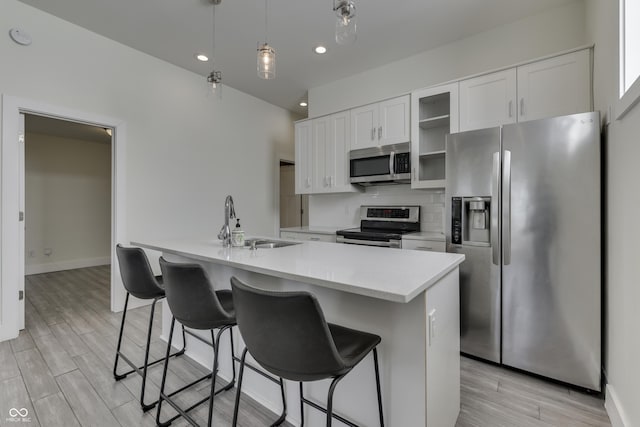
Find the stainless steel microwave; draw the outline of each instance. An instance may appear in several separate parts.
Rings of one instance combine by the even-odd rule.
[[[409,183],[411,178],[410,153],[410,147],[409,143],[392,145],[354,150],[350,151],[350,182],[353,184],[366,185],[400,183]]]

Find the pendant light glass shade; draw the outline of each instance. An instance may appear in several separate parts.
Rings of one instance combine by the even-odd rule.
[[[336,18],[335,39],[338,44],[350,44],[356,41],[356,14],[355,5],[352,0],[334,0],[334,11],[336,12],[337,20]]]
[[[222,75],[221,71],[212,71],[207,78],[208,83],[212,94],[218,98],[221,98],[222,94]]]
[[[258,53],[257,58],[257,72],[259,77],[266,80],[275,78],[276,65],[275,60],[275,51],[267,42],[257,48]]]

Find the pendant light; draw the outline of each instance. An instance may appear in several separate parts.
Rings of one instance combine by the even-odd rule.
[[[258,42],[257,57],[257,72],[259,77],[267,80],[275,78],[275,50],[268,43],[268,0],[265,0],[265,41],[261,46]]]
[[[356,12],[353,0],[334,0],[334,5],[333,9],[337,16],[335,32],[335,39],[338,44],[350,44],[356,41]]]
[[[211,57],[213,69],[208,76],[207,79],[211,92],[218,98],[221,98],[222,88],[222,75],[221,71],[215,70],[215,17],[215,13],[216,5],[220,4],[222,0],[211,0],[213,5],[212,8],[213,8],[212,41],[212,48]]]

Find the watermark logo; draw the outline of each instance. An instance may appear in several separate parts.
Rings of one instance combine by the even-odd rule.
[[[6,420],[6,422],[31,422],[31,417],[28,417],[29,412],[27,408],[19,408],[21,409],[14,408],[9,409],[9,416]]]

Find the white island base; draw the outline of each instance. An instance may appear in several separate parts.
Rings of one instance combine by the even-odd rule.
[[[274,251],[282,251],[279,256],[285,256],[286,248],[258,250],[257,260],[249,261],[245,252],[239,259],[231,255],[209,257],[199,253],[188,253],[183,249],[170,249],[173,245],[134,243],[141,246],[162,251],[166,260],[177,262],[196,262],[204,266],[217,289],[230,289],[230,279],[233,275],[255,287],[277,291],[306,290],[317,296],[328,322],[381,335],[382,341],[378,348],[385,425],[393,427],[429,426],[436,427],[455,426],[460,404],[459,332],[459,291],[458,264],[465,258],[444,258],[442,254],[375,248],[350,247],[347,251],[365,249],[366,255],[399,256],[399,252],[412,253],[428,264],[433,261],[429,256],[440,256],[447,269],[433,274],[423,290],[406,302],[389,301],[398,297],[373,297],[335,289],[339,280],[329,288],[317,282],[331,281],[326,275],[320,280],[295,280],[278,276],[292,276],[291,272],[268,272],[260,263],[266,261],[260,257],[274,257]],[[334,394],[334,411],[361,426],[379,426],[373,359],[370,354],[340,382]],[[249,370],[245,370],[242,391],[278,415],[282,408],[278,385]],[[298,383],[286,381],[287,420],[295,425],[300,424],[300,412]],[[211,370],[212,349],[187,334],[187,355]],[[329,380],[305,383],[305,395],[325,407]],[[229,352],[229,342],[226,332],[220,350],[221,370],[219,375],[228,381],[232,374]],[[326,426],[325,415],[305,404],[305,426]],[[169,330],[171,315],[167,302],[163,301],[163,340]],[[234,327],[235,353],[239,357],[244,347],[239,331]],[[322,245],[334,247],[350,246],[311,242],[302,244],[312,246],[305,251],[326,250]],[[290,261],[299,270],[301,261],[294,259],[294,251],[289,251]],[[173,343],[181,345],[181,334],[176,327]],[[201,332],[202,337],[209,338],[208,332]],[[345,273],[337,270],[336,275]]]

